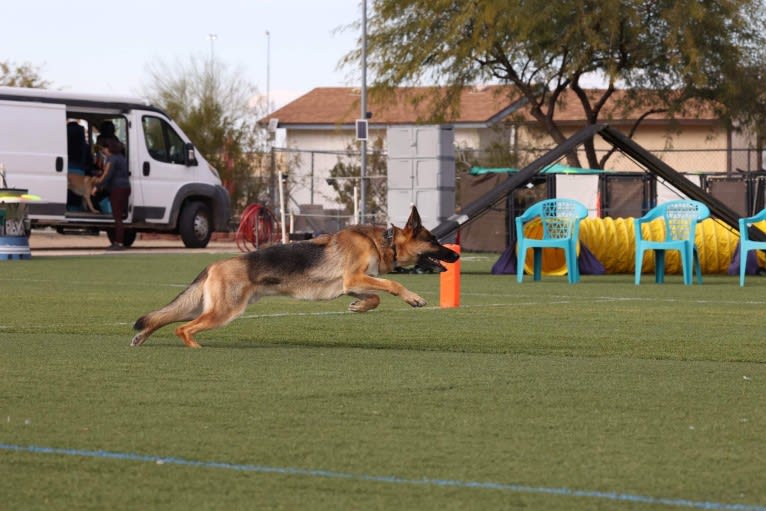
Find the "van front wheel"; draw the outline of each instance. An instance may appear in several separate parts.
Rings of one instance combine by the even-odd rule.
[[[212,234],[212,221],[209,209],[203,202],[191,202],[182,210],[179,223],[179,231],[184,245],[188,248],[203,248],[207,246]]]

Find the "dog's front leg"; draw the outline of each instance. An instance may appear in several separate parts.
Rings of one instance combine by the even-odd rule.
[[[344,293],[352,295],[369,295],[371,291],[384,291],[401,298],[410,305],[414,307],[421,307],[426,305],[426,301],[421,297],[406,288],[398,282],[385,279],[377,278],[364,274],[355,274],[344,279]]]

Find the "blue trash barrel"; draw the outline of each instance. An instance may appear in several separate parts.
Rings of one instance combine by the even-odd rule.
[[[0,260],[25,259],[31,258],[28,236],[28,224],[26,203],[17,200],[28,191],[20,189],[0,189]]]
[[[0,236],[0,260],[27,259],[31,259],[31,253],[27,236]]]

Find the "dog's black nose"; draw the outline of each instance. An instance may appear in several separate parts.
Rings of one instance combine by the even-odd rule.
[[[445,253],[444,252],[444,257],[440,257],[440,259],[449,263],[452,263],[458,260],[460,257],[459,253],[456,252],[452,250],[445,247],[444,249]]]

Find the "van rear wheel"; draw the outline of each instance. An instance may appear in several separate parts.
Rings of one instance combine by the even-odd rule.
[[[123,244],[126,248],[132,246],[135,241],[137,236],[137,231],[130,229],[125,229],[124,232]],[[115,236],[113,227],[106,230],[108,238],[111,243],[115,243]]]
[[[212,235],[212,221],[210,211],[206,204],[199,202],[192,202],[185,206],[181,213],[179,224],[179,232],[186,248],[202,248],[206,247]]]

